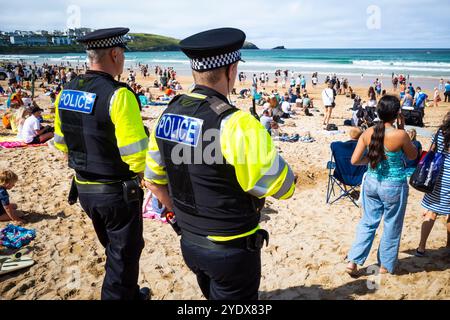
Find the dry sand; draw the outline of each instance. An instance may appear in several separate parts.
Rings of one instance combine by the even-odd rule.
[[[323,86],[309,91],[319,112],[313,112],[313,117],[298,116],[293,120],[288,120],[282,131],[301,134],[308,130],[317,141],[313,143],[289,143],[275,142],[299,178],[295,195],[287,201],[268,200],[262,216],[261,226],[271,233],[270,245],[262,251],[262,276],[260,290],[260,299],[450,299],[450,257],[444,250],[446,239],[445,219],[438,220],[428,242],[428,258],[417,258],[412,255],[419,241],[423,209],[420,205],[422,194],[411,189],[399,255],[400,266],[398,275],[373,276],[364,274],[355,280],[344,273],[346,256],[354,238],[361,211],[345,199],[331,206],[324,203],[328,176],[326,165],[330,158],[329,144],[334,141],[348,140],[346,132],[336,135],[328,135],[321,130],[323,106],[319,95]],[[0,299],[99,299],[103,277],[105,256],[104,250],[96,238],[91,222],[78,204],[71,208],[66,201],[72,172],[58,152],[48,147],[8,150],[0,149],[0,168],[9,168],[19,174],[20,180],[9,195],[28,216],[25,227],[37,229],[37,238],[33,241],[35,265],[29,269],[0,277]],[[146,220],[143,225],[146,244],[141,257],[139,284],[151,287],[153,299],[203,299],[195,278],[185,265],[179,249],[179,240],[169,226]],[[339,95],[333,121],[345,132],[350,128],[342,126],[344,119],[350,118],[351,99]],[[429,131],[434,131],[450,108],[450,104],[443,104],[438,109],[428,108],[425,121]],[[144,110],[145,122],[151,127],[161,110],[159,106]],[[365,267],[373,266],[376,262],[376,252],[381,232],[380,228]],[[242,109],[248,110],[252,101],[233,98]],[[43,107],[49,107],[48,97],[41,95],[37,102]],[[428,148],[430,139],[419,136],[419,140]],[[181,80],[185,89],[192,80],[186,77]],[[374,291],[367,281],[379,284],[378,289]],[[150,78],[145,83],[140,78],[139,83],[150,85],[155,78]],[[365,97],[367,89],[361,88],[356,92]],[[8,131],[1,129],[0,135],[9,135]],[[6,223],[0,223],[0,228],[6,227]]]

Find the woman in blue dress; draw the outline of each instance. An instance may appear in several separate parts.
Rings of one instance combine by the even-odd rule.
[[[446,116],[443,124],[438,134],[437,145],[437,151],[444,153],[444,162],[442,170],[433,192],[425,195],[421,205],[427,210],[423,215],[424,216],[424,220],[421,231],[421,240],[418,248],[416,251],[416,256],[422,257],[425,253],[427,240],[438,216],[447,216],[447,248],[450,248],[450,155],[449,151],[450,145],[450,111]]]

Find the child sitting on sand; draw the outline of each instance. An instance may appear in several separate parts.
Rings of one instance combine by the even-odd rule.
[[[0,221],[11,221],[9,220],[20,222],[25,222],[22,218],[22,214],[16,213],[17,205],[9,202],[9,195],[7,191],[8,190],[13,188],[18,179],[17,175],[13,172],[9,170],[1,170],[0,173]]]

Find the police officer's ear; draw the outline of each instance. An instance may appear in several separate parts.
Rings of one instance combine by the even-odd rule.
[[[237,69],[238,63],[235,63],[228,66],[227,66],[226,70],[226,74],[227,78],[228,81],[233,80],[236,78],[237,74]]]
[[[119,52],[117,47],[113,48],[112,47],[110,54],[112,59],[114,63],[117,63],[119,58]]]

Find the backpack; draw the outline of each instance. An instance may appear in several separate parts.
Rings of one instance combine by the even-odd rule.
[[[418,98],[416,100],[416,107],[420,107],[428,97],[425,93],[421,92],[418,94]]]
[[[423,119],[423,115],[421,111],[415,110],[407,110],[403,109],[402,112],[405,118],[405,124],[407,125],[419,127],[424,127]]]

